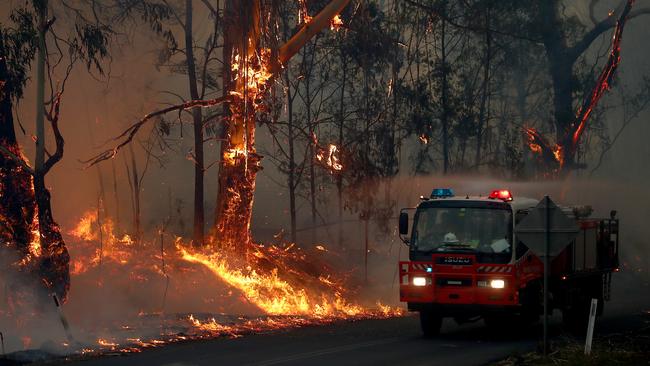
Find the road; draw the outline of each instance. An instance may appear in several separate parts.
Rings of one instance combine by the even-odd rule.
[[[137,354],[93,359],[79,362],[69,362],[65,365],[91,366],[150,365],[181,366],[220,365],[337,365],[482,365],[514,353],[526,352],[536,349],[540,336],[540,327],[535,327],[526,332],[508,335],[496,334],[481,322],[460,326],[446,318],[441,336],[434,339],[421,338],[417,316],[407,317],[342,323],[247,336],[235,339],[217,339],[174,344],[155,349],[149,349]],[[647,285],[639,288],[634,285],[637,295],[632,296],[628,285],[613,293],[618,299],[608,303],[605,316],[597,321],[596,334],[614,332],[638,326],[641,312],[650,309],[650,297]],[[555,337],[562,333],[560,326],[560,318],[556,312],[551,323],[551,335]]]

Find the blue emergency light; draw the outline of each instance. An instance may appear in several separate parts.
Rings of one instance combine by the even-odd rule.
[[[434,188],[431,194],[431,198],[440,198],[453,197],[454,193],[452,189],[448,188]]]

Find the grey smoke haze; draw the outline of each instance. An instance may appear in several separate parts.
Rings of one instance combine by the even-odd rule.
[[[115,49],[109,67],[108,83],[98,81],[85,73],[81,65],[71,78],[62,102],[61,128],[66,140],[65,156],[46,179],[52,191],[54,216],[64,228],[69,227],[85,210],[97,205],[99,187],[97,168],[85,169],[78,159],[86,159],[112,143],[107,141],[144,114],[176,100],[162,91],[170,91],[184,95],[188,94],[185,77],[170,74],[165,68],[158,70],[154,67],[161,42],[144,29],[136,28],[129,32],[135,47],[127,45]],[[170,190],[173,209],[177,208],[177,199],[183,202],[183,217],[186,233],[191,229],[192,188],[193,166],[186,156],[191,149],[192,138],[190,126],[185,125],[182,138],[177,129],[171,136],[181,141],[179,152],[166,152],[166,169],[160,169],[153,160],[144,181],[142,196],[144,225],[157,226],[161,219],[168,215]],[[600,169],[594,174],[595,178],[641,185],[650,177],[649,169],[650,147],[646,140],[650,133],[650,112],[646,111],[626,129]],[[284,181],[267,159],[263,164],[265,168],[258,178],[253,229],[265,232],[278,231],[286,227],[289,219],[286,188],[275,183]],[[631,20],[626,27],[622,49],[622,62],[618,79],[632,88],[642,75],[650,75],[649,51],[646,45],[650,24],[646,16]],[[19,137],[27,157],[33,157],[33,143],[31,139],[34,118],[33,85],[28,85],[25,98],[16,111],[27,133]],[[130,221],[130,206],[123,151],[115,160],[121,204],[120,213],[123,224]],[[212,167],[206,174],[206,212],[208,223],[212,222],[216,190],[216,167]],[[99,168],[102,172],[109,209],[114,211],[112,204],[112,162],[104,162]],[[575,12],[589,26],[587,0],[567,2],[567,13]],[[198,40],[210,33],[209,20],[204,14],[196,14],[195,28]],[[620,110],[614,109],[608,113],[607,120],[612,132],[620,125]],[[206,145],[206,160],[209,164],[217,159],[218,143]],[[601,18],[618,1],[603,1],[596,9],[596,17]],[[267,129],[261,127],[258,131],[260,150],[270,146]],[[608,34],[591,48],[594,53],[608,46]],[[299,201],[298,209],[306,214],[304,220],[298,220],[301,226],[309,225],[306,215],[307,205]],[[140,168],[145,165],[141,147],[136,146]],[[139,135],[141,141],[145,141],[149,133],[147,129]],[[401,174],[408,175],[410,170],[405,166]],[[7,6],[3,6],[2,15],[6,17]],[[604,97],[613,99],[613,93]],[[408,160],[404,151],[402,160]],[[640,1],[637,6],[645,5]]]
[[[71,78],[62,102],[61,128],[66,140],[65,156],[46,179],[51,190],[54,215],[64,231],[68,231],[84,212],[97,206],[99,188],[97,168],[85,169],[78,160],[92,156],[111,137],[116,135],[142,115],[177,100],[161,92],[167,90],[187,96],[187,82],[183,77],[170,75],[166,69],[157,70],[155,64],[160,41],[140,28],[130,33],[136,47],[126,46],[113,53],[108,83],[98,82],[80,69]],[[420,195],[430,193],[432,186],[451,186],[459,194],[486,194],[494,188],[509,187],[515,195],[539,198],[546,193],[561,203],[590,204],[597,210],[594,215],[607,216],[612,208],[619,211],[623,258],[635,268],[648,269],[650,254],[650,227],[646,223],[650,216],[650,194],[647,182],[650,178],[650,112],[645,111],[625,130],[599,170],[590,178],[585,171],[564,182],[512,182],[480,177],[410,177],[406,167],[392,183],[392,195],[397,201],[396,209],[415,205]],[[192,143],[191,127],[185,125],[182,139],[178,130],[173,135],[181,141],[179,152],[168,152],[166,168],[162,169],[153,161],[144,180],[142,195],[145,239],[169,212],[170,192],[172,209],[176,211],[178,199],[183,201],[181,216],[174,215],[173,229],[180,235],[189,235],[191,228],[193,165],[186,157]],[[73,282],[69,307],[72,319],[79,324],[92,320],[92,310],[107,318],[119,318],[127,311],[138,311],[140,307],[153,307],[162,291],[161,283],[155,283],[145,294],[109,285],[103,290],[112,294],[110,307],[102,305],[96,289],[87,284]],[[287,188],[278,184],[283,178],[268,161],[263,161],[264,171],[258,175],[253,230],[259,239],[270,240],[273,234],[288,229],[289,217]],[[397,260],[406,258],[407,248],[396,238],[394,228],[378,228],[373,224],[370,235],[370,287],[363,292],[390,303],[397,300],[394,276]],[[622,62],[617,79],[633,87],[642,75],[650,76],[648,37],[650,33],[650,15],[630,21],[627,25],[622,46]],[[33,158],[34,87],[28,84],[25,98],[16,111],[27,133],[19,138],[27,156]],[[345,240],[352,249],[348,252],[350,262],[357,265],[362,263],[363,232],[355,214],[346,213]],[[123,152],[114,160],[118,181],[122,226],[129,230],[130,208]],[[174,311],[214,311],[210,304],[202,303],[197,293],[184,299],[170,299],[170,308]],[[217,184],[216,167],[206,173],[206,215],[208,224],[212,221]],[[100,165],[110,215],[114,213],[111,161]],[[330,202],[319,207],[321,215],[336,222],[336,194],[330,185],[321,194]],[[338,234],[336,224],[319,229],[317,238],[329,247],[335,247]],[[588,25],[587,0],[567,2],[569,12],[576,13]],[[298,229],[311,226],[306,202],[299,201]],[[613,132],[620,124],[621,111],[615,109],[607,113],[607,123]],[[218,144],[206,145],[206,160],[208,164],[217,159]],[[260,149],[271,145],[266,128],[260,128],[258,133]],[[208,19],[197,14],[195,30],[206,29],[203,38],[209,32]],[[598,17],[604,16],[613,0],[597,8]],[[135,147],[140,166],[145,165],[142,149]],[[206,284],[205,291],[224,292],[219,286]],[[603,44],[596,42],[593,52],[600,46],[607,47],[609,36],[604,36]],[[7,4],[14,5],[16,0],[3,3],[0,13],[4,18]],[[300,238],[307,240],[310,232],[301,230]],[[185,224],[185,231],[181,231],[180,219]],[[47,329],[61,330],[57,324]],[[147,130],[139,136],[146,140]],[[385,229],[393,234],[386,237]],[[639,1],[637,6],[647,5]]]

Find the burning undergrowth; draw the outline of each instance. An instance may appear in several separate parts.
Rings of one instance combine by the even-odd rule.
[[[211,247],[196,248],[182,239],[160,230],[156,233],[138,238],[120,233],[109,218],[98,219],[97,210],[84,214],[76,226],[66,232],[71,259],[70,268],[72,284],[68,303],[63,307],[71,332],[66,336],[54,305],[42,305],[29,316],[18,322],[10,321],[12,314],[0,312],[3,330],[14,328],[4,335],[8,350],[40,348],[55,354],[80,354],[114,352],[131,352],[172,342],[224,336],[232,337],[287,328],[330,323],[338,320],[396,316],[402,311],[376,302],[361,302],[355,299],[354,286],[350,286],[352,274],[332,265],[341,262],[337,254],[322,246],[307,250],[293,244],[253,245],[246,260],[236,255],[223,254]],[[49,333],[36,331],[43,328],[56,330]]]

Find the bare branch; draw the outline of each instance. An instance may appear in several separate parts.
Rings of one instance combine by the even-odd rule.
[[[56,149],[54,154],[48,158],[44,165],[42,174],[46,175],[52,167],[62,159],[64,150],[64,146],[65,142],[58,125],[60,113],[60,107],[61,93],[58,93],[46,116],[48,120],[51,124],[56,144]]]
[[[147,122],[156,117],[161,116],[170,112],[175,111],[181,112],[187,110],[195,108],[206,108],[228,102],[233,102],[236,97],[232,95],[231,95],[209,100],[195,100],[186,102],[178,105],[174,105],[148,114],[143,117],[138,121],[113,139],[115,141],[121,141],[113,148],[105,151],[87,160],[81,162],[86,164],[86,168],[91,167],[96,164],[114,157],[118,152],[122,148],[130,143],[139,131]]]
[[[623,14],[628,8],[631,8],[633,2],[629,0],[623,0],[616,11],[611,13],[607,18],[597,23],[584,37],[568,50],[568,53],[572,59],[576,59],[587,50],[592,43],[604,32],[616,26],[618,18],[617,14]],[[629,20],[641,15],[650,14],[650,8],[645,8],[632,11],[627,10],[629,13],[625,18]]]

